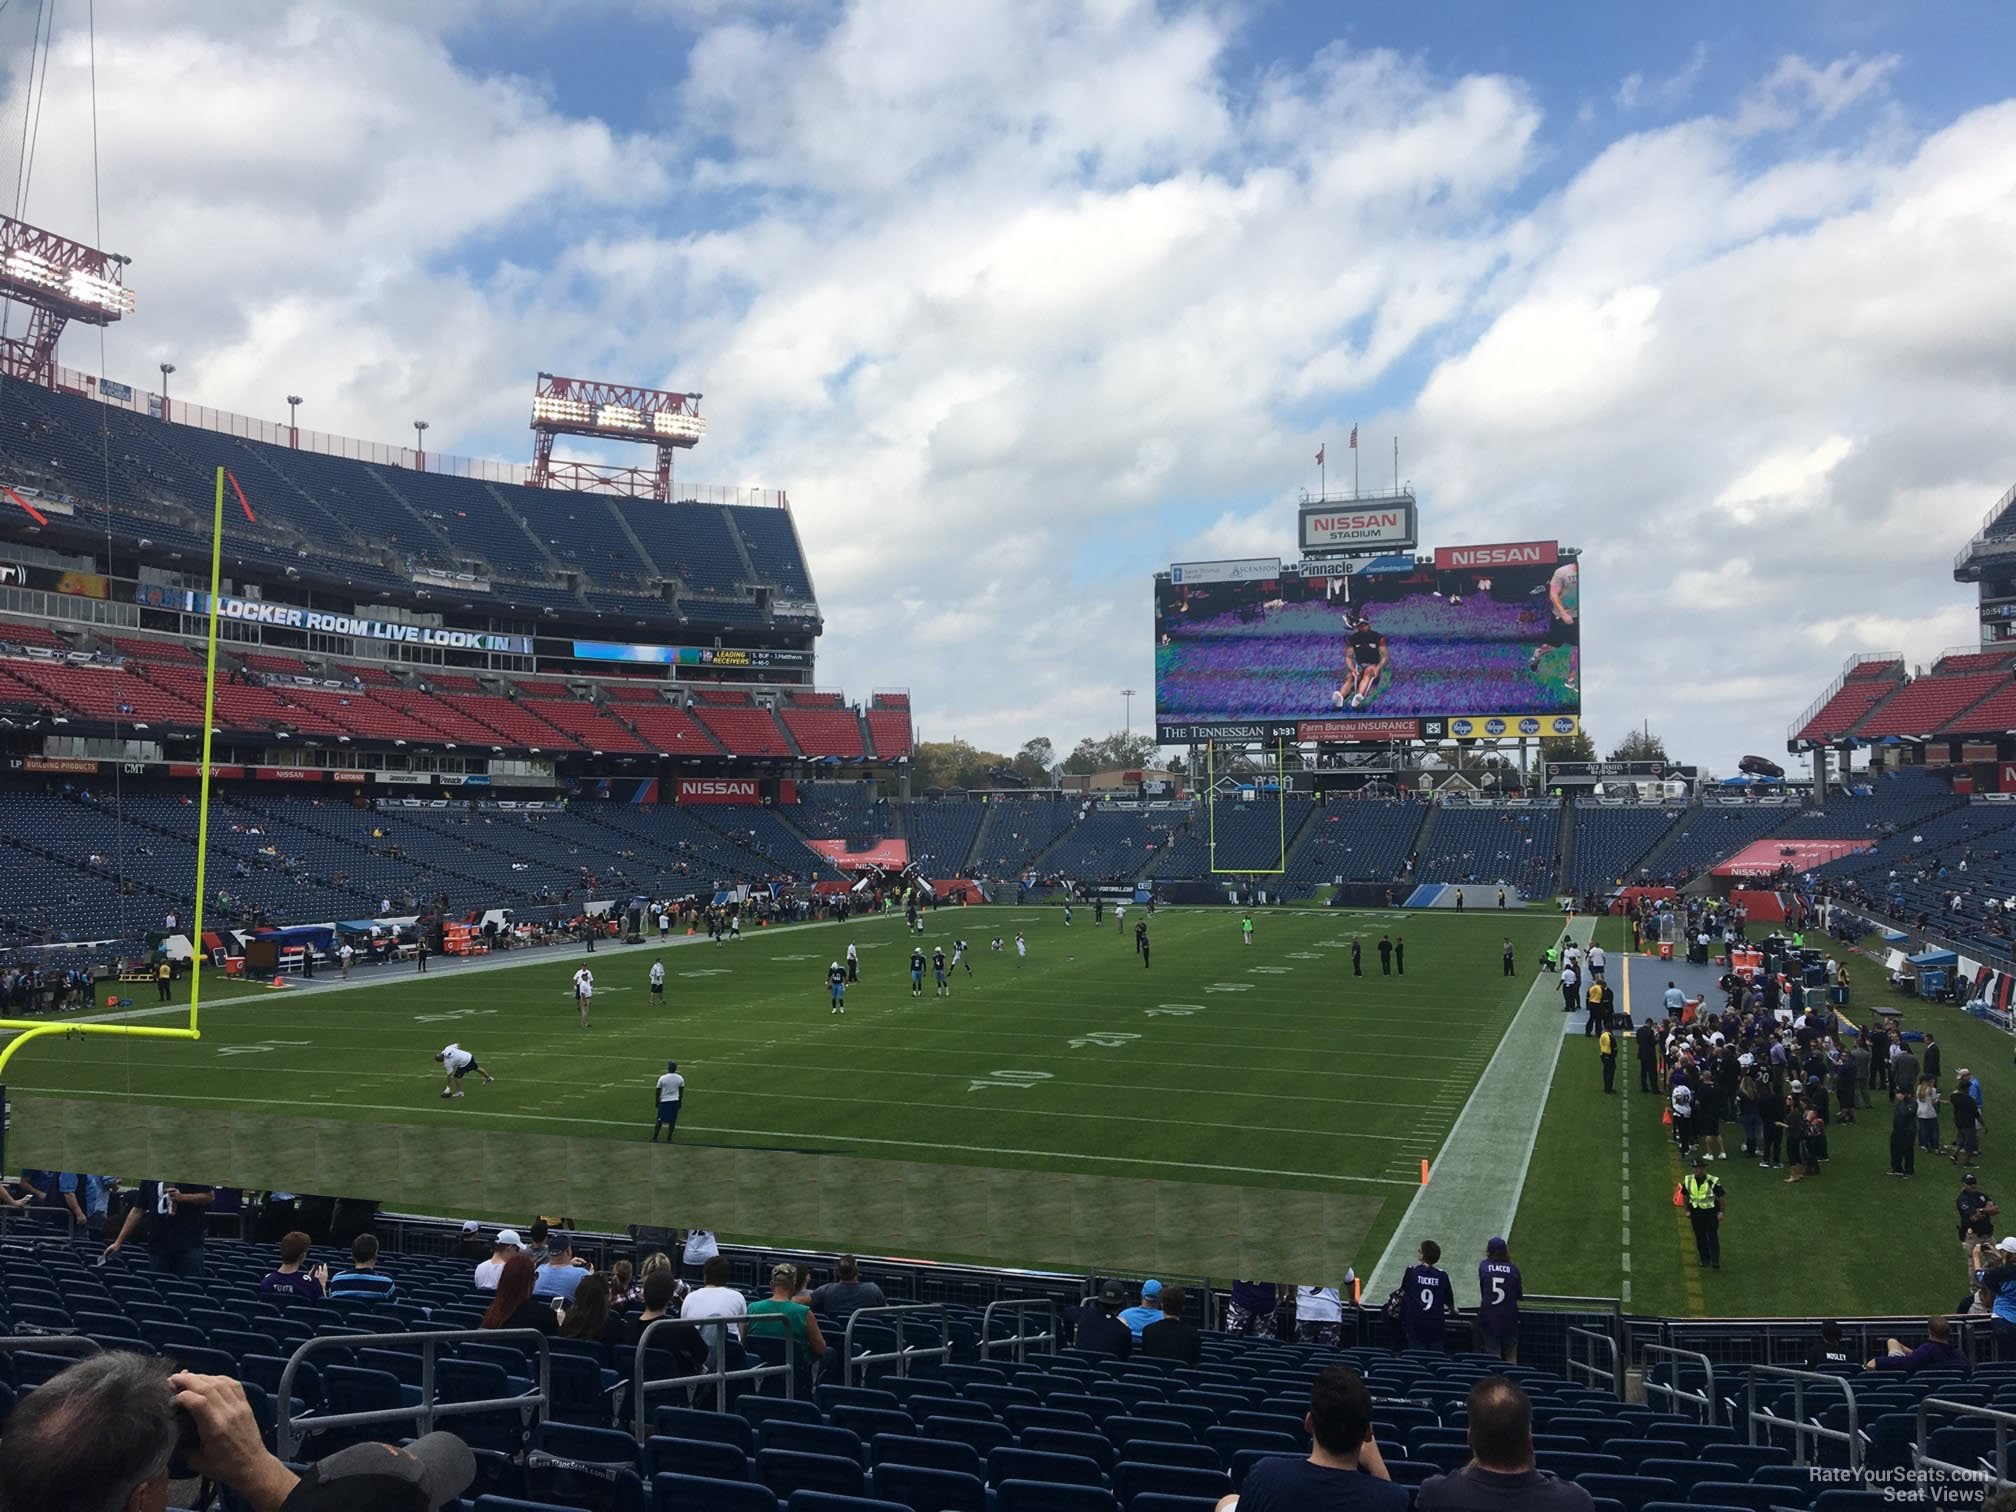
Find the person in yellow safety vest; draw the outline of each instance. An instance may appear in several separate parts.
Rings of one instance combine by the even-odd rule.
[[[1705,1267],[1720,1269],[1720,1248],[1719,1231],[1724,1209],[1724,1191],[1721,1181],[1707,1172],[1705,1159],[1697,1154],[1691,1174],[1682,1177],[1681,1186],[1683,1199],[1692,1228],[1700,1262]]]
[[[1612,1031],[1606,1027],[1599,1037],[1599,1051],[1603,1080],[1603,1089],[1606,1094],[1614,1094],[1614,1079],[1616,1060],[1614,1040]]]

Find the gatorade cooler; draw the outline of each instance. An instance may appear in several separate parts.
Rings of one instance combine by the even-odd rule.
[[[1673,943],[1669,940],[1661,940],[1658,947],[1658,957],[1663,961],[1671,961],[1674,957],[1674,950]]]

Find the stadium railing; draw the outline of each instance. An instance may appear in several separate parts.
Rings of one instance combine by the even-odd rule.
[[[1622,1370],[1616,1338],[1584,1327],[1570,1327],[1567,1331],[1567,1372],[1571,1379],[1581,1380],[1593,1389],[1600,1387],[1621,1398],[1623,1394]],[[1607,1370],[1602,1361],[1606,1352],[1608,1360]]]
[[[951,1361],[953,1343],[950,1314],[947,1305],[942,1303],[910,1303],[858,1309],[849,1315],[843,1335],[842,1384],[850,1387],[856,1384],[855,1370],[878,1364],[896,1364],[898,1376],[909,1376],[912,1361],[927,1359],[943,1364]],[[938,1321],[938,1344],[926,1346],[912,1345],[904,1341],[903,1322],[899,1321],[896,1347],[891,1351],[854,1353],[855,1329],[863,1318],[900,1318],[905,1321],[919,1314],[934,1314]]]
[[[550,1354],[546,1334],[534,1328],[448,1330],[376,1334],[345,1333],[308,1339],[291,1353],[282,1372],[276,1394],[276,1451],[283,1460],[294,1460],[309,1434],[398,1423],[414,1423],[416,1437],[430,1433],[441,1418],[514,1411],[532,1413],[534,1427],[550,1405]],[[419,1401],[397,1407],[328,1415],[294,1412],[294,1386],[302,1364],[313,1354],[377,1347],[409,1349],[417,1343],[420,1351]],[[500,1344],[536,1341],[538,1361],[537,1390],[515,1396],[471,1401],[444,1401],[437,1399],[437,1351],[441,1346],[469,1343]]]
[[[730,1329],[746,1320],[738,1317],[682,1319],[670,1316],[654,1320],[641,1331],[635,1347],[630,1385],[634,1434],[640,1442],[649,1436],[649,1398],[677,1389],[687,1390],[694,1402],[709,1385],[714,1388],[717,1411],[727,1412],[729,1382],[761,1382],[781,1377],[785,1399],[795,1399],[799,1363],[792,1357],[796,1347],[795,1339],[785,1339],[785,1359],[779,1364],[758,1364],[729,1370],[726,1346]],[[714,1329],[720,1334],[709,1349],[710,1369],[697,1375],[646,1379],[650,1339],[660,1331],[673,1327],[689,1327],[697,1330]]]
[[[1648,1399],[1656,1398],[1667,1403],[1675,1413],[1684,1410],[1682,1404],[1698,1410],[1704,1425],[1714,1426],[1717,1417],[1714,1364],[1705,1353],[1659,1344],[1645,1344],[1638,1347],[1638,1357],[1645,1367],[1642,1387]],[[1701,1390],[1687,1390],[1688,1367],[1698,1361]],[[1669,1364],[1672,1379],[1661,1379]]]
[[[982,1313],[979,1353],[983,1364],[996,1348],[1012,1348],[1014,1363],[1024,1363],[1031,1345],[1047,1345],[1046,1353],[1057,1353],[1060,1341],[1060,1327],[1057,1307],[1052,1299],[1002,1299],[987,1304]],[[997,1312],[1012,1312],[1017,1332],[998,1338],[994,1336],[993,1325]],[[1041,1310],[1046,1318],[1043,1331],[1034,1334],[1025,1332],[1025,1315],[1032,1310]]]
[[[1951,1400],[1934,1396],[1921,1399],[1916,1410],[1916,1435],[1913,1448],[1913,1468],[1940,1472],[1969,1483],[1991,1481],[1998,1487],[2012,1484],[2009,1474],[2009,1436],[2011,1427],[2016,1425],[2016,1414],[1988,1406]],[[1930,1420],[1934,1412],[1960,1420],[1946,1426],[1969,1426],[1965,1420],[1975,1420],[1975,1426],[1985,1423],[1993,1432],[1992,1471],[1984,1471],[1983,1464],[1966,1465],[1937,1459],[1926,1453],[1924,1447],[1930,1443]]]
[[[1769,1440],[1772,1430],[1790,1430],[1795,1465],[1808,1465],[1807,1440],[1817,1445],[1822,1439],[1845,1444],[1849,1471],[1860,1471],[1863,1448],[1854,1389],[1845,1378],[1815,1371],[1757,1364],[1751,1367],[1746,1387],[1745,1417],[1750,1445]],[[1806,1407],[1808,1382],[1842,1394],[1847,1406],[1845,1429],[1825,1426]],[[1758,1403],[1761,1380],[1789,1380],[1793,1393],[1792,1414],[1788,1417]],[[1765,1438],[1760,1440],[1759,1429],[1764,1430]]]

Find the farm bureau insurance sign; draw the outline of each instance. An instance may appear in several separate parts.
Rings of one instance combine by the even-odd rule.
[[[531,656],[534,642],[526,636],[408,624],[303,609],[295,606],[222,596],[218,600],[219,617],[247,623],[420,646]],[[135,602],[144,607],[207,615],[210,597],[205,593],[140,584],[135,588]]]

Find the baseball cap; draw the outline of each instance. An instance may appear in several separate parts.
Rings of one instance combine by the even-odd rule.
[[[573,1247],[571,1234],[563,1230],[549,1230],[547,1241],[549,1252],[571,1252]]]
[[[1126,1293],[1119,1282],[1110,1280],[1103,1283],[1099,1293],[1099,1299],[1102,1304],[1119,1305],[1126,1301]]]
[[[478,1222],[474,1220],[466,1220],[462,1225],[461,1231],[464,1235],[478,1233],[480,1226]]]
[[[453,1433],[435,1431],[401,1448],[382,1443],[360,1444],[336,1453],[308,1467],[286,1502],[289,1512],[437,1512],[467,1489],[475,1477],[476,1465],[472,1451]]]
[[[794,1264],[786,1262],[781,1262],[773,1267],[771,1278],[773,1284],[781,1282],[785,1284],[795,1284],[797,1277],[797,1270]]]
[[[1158,1280],[1150,1279],[1143,1282],[1141,1289],[1141,1294],[1144,1298],[1158,1296],[1162,1290],[1162,1285]]]
[[[1486,1249],[1488,1254],[1502,1254],[1508,1251],[1507,1241],[1501,1237],[1492,1237],[1487,1242]]]
[[[1693,1160],[1693,1165],[1697,1167],[1702,1167],[1706,1165],[1706,1158],[1705,1154],[1696,1154]]]
[[[524,1245],[521,1237],[515,1229],[500,1229],[494,1242],[501,1247],[506,1245],[519,1249],[523,1249]]]
[[[1977,1173],[1971,1171],[1963,1173],[1963,1184],[1970,1185],[1976,1184],[1977,1180]]]
[[[2005,1237],[1999,1243],[1997,1247],[2002,1253],[2016,1255],[2016,1237]]]

